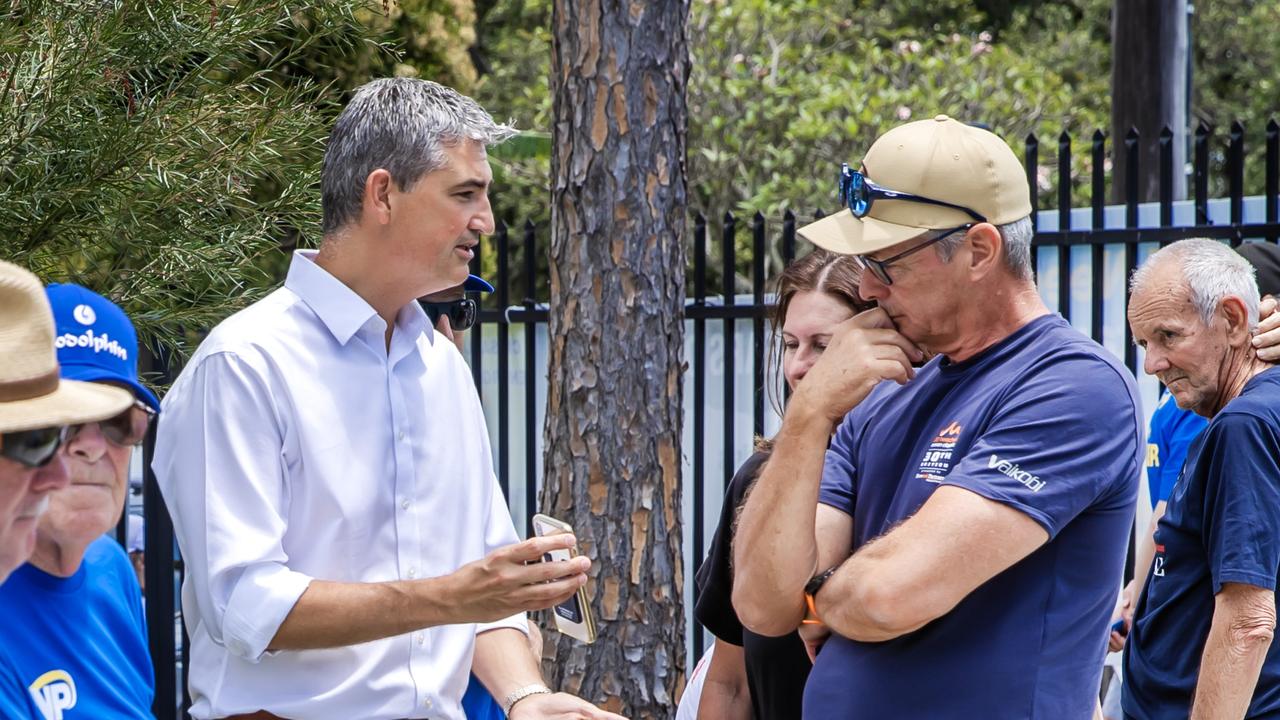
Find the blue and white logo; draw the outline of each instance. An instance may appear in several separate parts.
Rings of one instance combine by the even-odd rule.
[[[73,316],[76,321],[84,325],[91,325],[95,323],[96,319],[96,314],[92,307],[86,304],[80,304],[75,307],[73,311]]]

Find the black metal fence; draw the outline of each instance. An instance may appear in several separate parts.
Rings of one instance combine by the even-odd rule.
[[[1057,140],[1057,210],[1039,211],[1040,142],[1034,135],[1025,140],[1025,167],[1033,191],[1034,259],[1047,303],[1102,344],[1111,347],[1139,377],[1138,354],[1123,318],[1124,282],[1146,251],[1184,237],[1211,237],[1237,244],[1247,239],[1274,242],[1280,237],[1280,126],[1272,119],[1264,131],[1263,187],[1245,191],[1246,132],[1238,123],[1230,128],[1225,143],[1204,125],[1192,137],[1191,200],[1175,202],[1172,134],[1166,130],[1157,140],[1161,148],[1159,201],[1139,204],[1139,136],[1131,131],[1116,150],[1128,156],[1122,206],[1106,204],[1107,139],[1100,131],[1091,138],[1091,171],[1087,179],[1072,176],[1072,138],[1064,133]],[[764,434],[769,413],[765,403],[768,293],[772,279],[765,266],[771,250],[786,262],[797,256],[797,218],[789,211],[776,223],[757,213],[745,224],[729,213],[713,223],[699,215],[692,221],[690,283],[686,320],[691,339],[686,421],[692,424],[690,446],[685,450],[692,507],[686,513],[690,566],[684,577],[691,586],[708,538],[708,498],[718,498],[746,453],[735,452],[734,438]],[[536,511],[540,470],[538,406],[538,377],[546,377],[536,351],[540,324],[548,322],[548,307],[537,299],[537,261],[545,246],[546,229],[527,223],[515,232],[503,224],[481,247],[496,254],[495,294],[484,303],[467,354],[478,389],[492,402],[491,427],[498,479],[509,499],[517,488],[525,499],[512,515],[525,520]],[[147,464],[145,486],[147,618],[157,678],[156,715],[163,720],[186,708],[186,638],[176,638],[173,572],[181,576],[181,562],[175,558],[171,526],[149,468],[153,437],[144,445]],[[739,323],[750,323],[751,370],[748,378],[724,371],[720,424],[713,428],[708,421],[708,329],[718,329],[724,336],[723,368],[737,368],[733,338]],[[517,417],[510,392],[512,332],[523,348],[521,413]],[[735,397],[749,382],[752,426],[740,427],[735,420]],[[1226,198],[1209,199],[1211,161],[1223,161]],[[523,472],[513,477],[511,424],[521,426]],[[1088,208],[1072,208],[1073,191],[1086,180],[1090,189]],[[738,233],[750,233],[751,256],[740,262],[736,252]],[[497,362],[496,387],[485,389],[484,370],[486,362]],[[692,656],[700,657],[705,642],[702,631],[692,629]],[[1119,283],[1108,266],[1115,252],[1123,254]],[[521,288],[513,288],[512,260],[519,255]],[[710,288],[711,262],[719,261],[719,288]],[[1087,301],[1078,290],[1080,272],[1087,272]],[[737,302],[744,286],[749,288],[750,303]],[[719,439],[720,458],[707,455]],[[1073,307],[1087,302],[1087,313],[1073,313]],[[169,367],[168,358],[160,358],[158,369]]]

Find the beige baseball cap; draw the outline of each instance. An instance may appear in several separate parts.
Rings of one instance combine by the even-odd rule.
[[[996,225],[1013,222],[1031,214],[1030,192],[1024,168],[1008,145],[995,134],[940,114],[933,118],[900,125],[880,136],[867,152],[862,164],[862,174],[877,186],[972,209]],[[801,228],[796,232],[819,247],[842,254],[868,254],[921,235],[928,230],[955,228],[975,221],[973,217],[959,209],[910,200],[874,198],[866,216],[858,219],[847,208]]]

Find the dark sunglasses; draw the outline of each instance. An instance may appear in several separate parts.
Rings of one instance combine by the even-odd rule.
[[[869,212],[875,199],[910,201],[955,209],[964,212],[978,222],[986,222],[986,217],[968,207],[882,187],[875,184],[858,171],[852,171],[847,163],[842,163],[838,184],[839,199],[843,207],[847,207],[855,217],[865,217]]]
[[[155,412],[151,408],[140,401],[136,401],[133,405],[118,415],[97,422],[101,433],[108,442],[120,447],[126,447],[138,445],[143,441]],[[67,433],[68,443],[85,427],[92,423],[83,423],[70,426]]]
[[[923,249],[935,244],[957,232],[966,231],[974,226],[974,222],[946,230],[916,246],[883,260],[879,260],[863,255],[853,255],[856,263],[860,265],[864,272],[870,271],[885,286],[894,284],[888,270],[889,265]]]
[[[29,468],[39,468],[49,464],[68,437],[68,428],[64,426],[55,426],[28,430],[11,432],[0,434],[0,456],[21,464]]]
[[[448,316],[451,329],[455,331],[464,331],[469,329],[475,322],[477,315],[477,304],[473,299],[464,298],[456,300],[441,302],[419,301],[426,312],[433,327],[437,325],[441,316]]]

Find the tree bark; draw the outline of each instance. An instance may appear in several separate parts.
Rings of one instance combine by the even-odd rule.
[[[1173,200],[1185,199],[1187,182],[1185,170],[1188,116],[1187,85],[1188,51],[1187,0],[1114,0],[1112,18],[1112,152],[1113,156],[1112,197],[1115,202],[1125,202],[1128,161],[1124,140],[1132,127],[1139,132],[1138,201],[1159,200],[1160,176],[1160,133],[1166,126],[1171,130]]]
[[[681,510],[681,450],[686,197],[687,0],[554,0],[551,92],[554,102],[550,271],[549,386],[546,412],[543,511],[573,524],[581,550],[594,560],[587,589],[600,632],[591,647],[560,636],[547,644],[547,676],[561,688],[633,718],[668,718],[683,687],[685,666]]]

